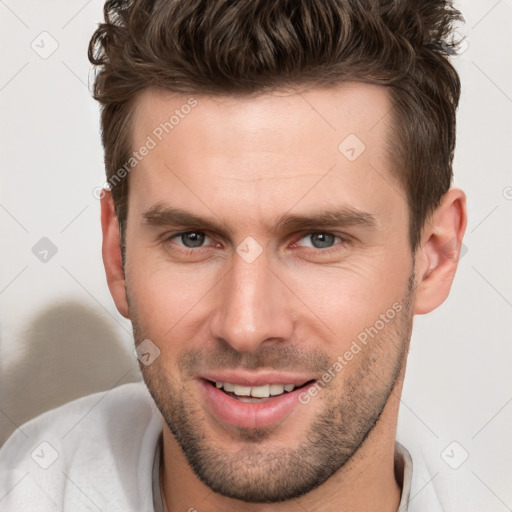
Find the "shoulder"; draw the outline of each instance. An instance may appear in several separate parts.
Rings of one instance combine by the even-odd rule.
[[[0,450],[0,502],[3,511],[18,510],[91,510],[105,507],[110,510],[129,510],[138,503],[148,499],[146,486],[150,484],[150,470],[157,439],[162,427],[161,418],[144,383],[131,383],[102,392],[82,397],[34,418],[17,429]],[[149,480],[141,484],[139,474],[142,469],[149,472]]]

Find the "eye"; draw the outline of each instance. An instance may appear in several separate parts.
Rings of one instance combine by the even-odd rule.
[[[206,240],[212,241],[204,232],[198,231],[189,231],[172,235],[168,239],[169,241],[173,241],[187,248],[193,249],[194,248],[202,247]]]
[[[313,233],[310,233],[300,239],[297,245],[305,247],[311,247],[317,249],[328,249],[332,247],[337,241],[342,242],[342,238],[331,233],[321,232],[317,232]],[[302,240],[309,241],[309,245],[308,243],[305,244],[301,243]]]

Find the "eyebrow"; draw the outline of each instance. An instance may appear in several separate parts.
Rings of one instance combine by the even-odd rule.
[[[325,209],[311,213],[297,214],[284,214],[277,219],[274,224],[267,226],[269,232],[273,234],[312,229],[323,229],[339,227],[348,227],[359,226],[373,229],[376,225],[376,219],[372,214],[349,207],[344,207]],[[142,217],[146,225],[154,227],[181,226],[191,229],[210,231],[225,235],[232,234],[232,230],[226,225],[213,217],[203,217],[188,211],[161,203],[157,203],[142,213]]]

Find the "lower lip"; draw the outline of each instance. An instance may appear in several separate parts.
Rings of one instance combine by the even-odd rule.
[[[310,387],[314,385],[314,382],[290,392],[284,393],[281,395],[270,397],[270,399],[262,403],[242,402],[226,394],[210,382],[204,379],[199,379],[200,384],[210,407],[218,418],[230,425],[249,428],[262,428],[271,426],[285,419],[300,403],[298,398],[301,393],[307,392]]]

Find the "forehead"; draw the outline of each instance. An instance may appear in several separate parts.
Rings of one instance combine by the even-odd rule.
[[[385,136],[391,110],[390,100],[385,87],[362,83],[350,82],[336,87],[276,91],[255,96],[214,96],[178,94],[155,88],[149,89],[139,96],[135,104],[133,133],[135,145],[156,130],[155,136],[173,134],[174,140],[181,139],[180,132],[184,137],[192,130],[197,134],[196,141],[205,150],[211,149],[208,144],[222,142],[224,152],[244,142],[261,143],[267,150],[283,152],[291,145],[282,143],[292,140],[310,140],[312,135],[324,134],[326,144],[339,142],[345,134],[356,133],[368,148],[376,148]],[[240,137],[234,142],[231,137],[235,132]],[[193,147],[193,138],[188,143]]]
[[[296,91],[277,91],[256,96],[227,96],[183,95],[155,89],[146,90],[137,100],[133,120],[133,146],[136,151],[151,141],[152,148],[130,175],[130,202],[144,210],[156,203],[171,200],[185,206],[191,203],[201,211],[221,209],[227,201],[242,212],[244,205],[250,205],[253,213],[288,208],[300,200],[303,206],[314,205],[320,201],[345,202],[359,209],[367,209],[372,200],[374,209],[385,208],[382,193],[389,199],[400,200],[396,193],[400,186],[394,177],[388,152],[388,141],[391,106],[386,88],[363,83],[348,83],[337,87]]]

